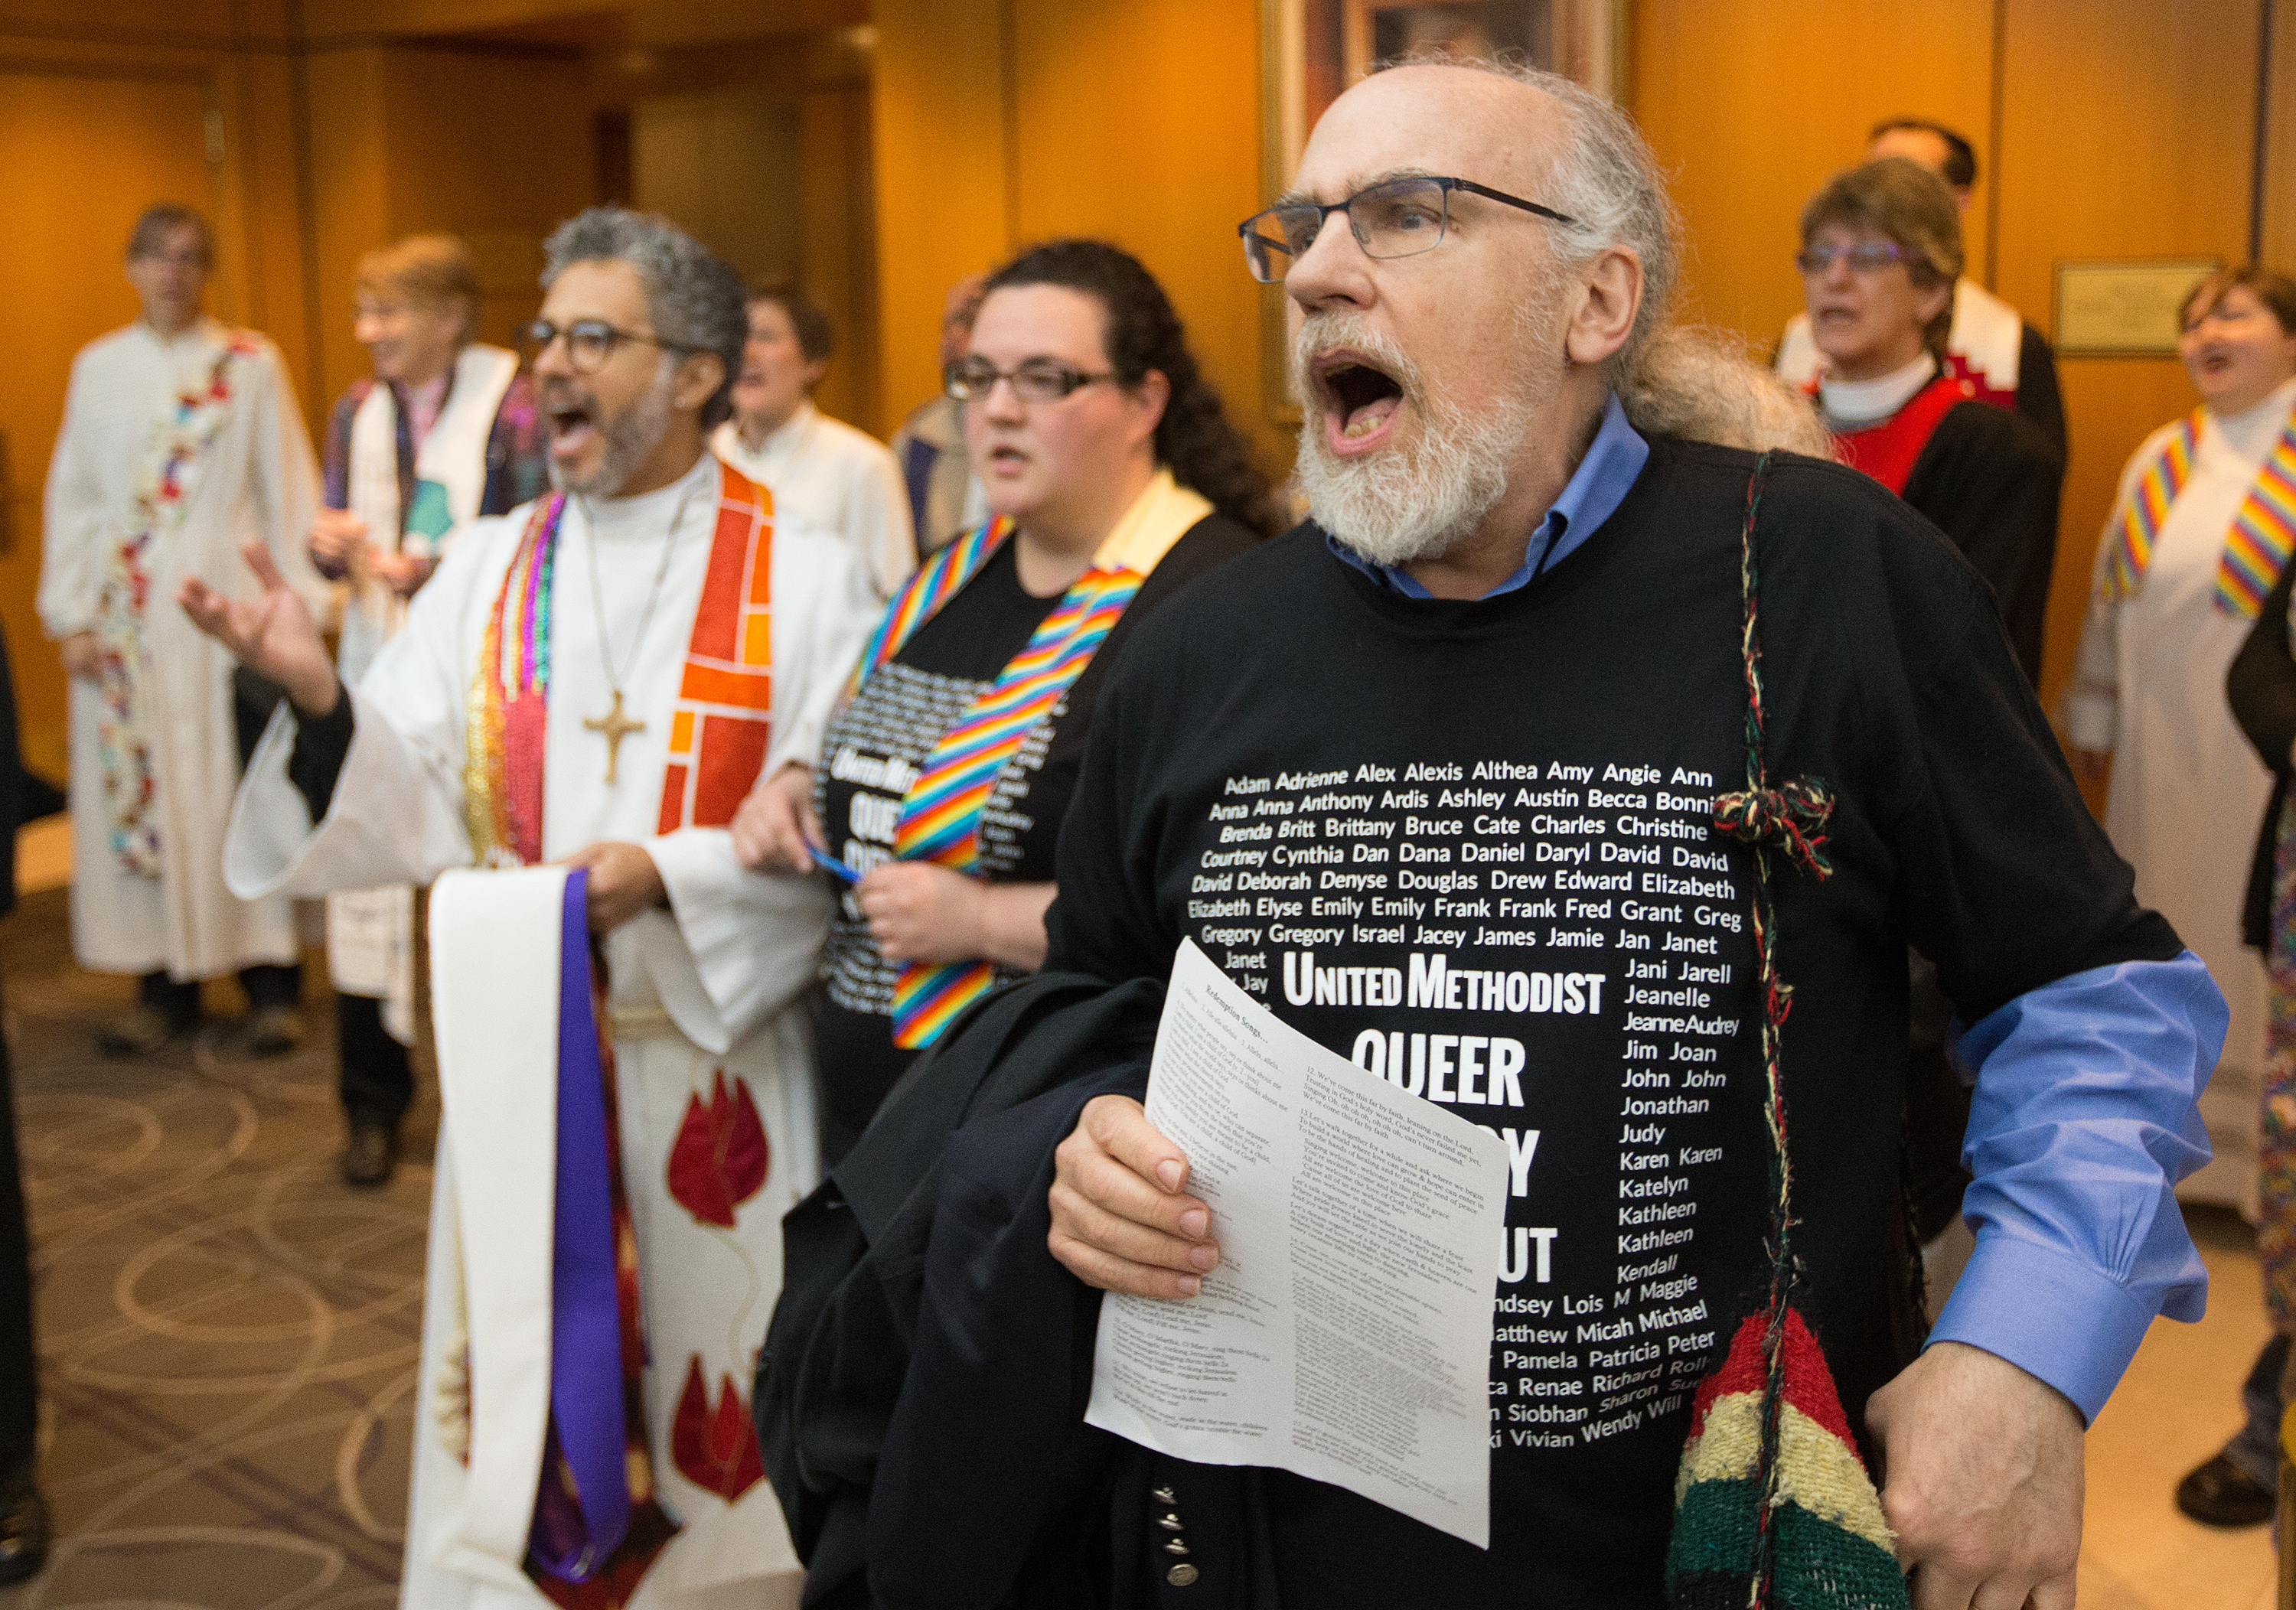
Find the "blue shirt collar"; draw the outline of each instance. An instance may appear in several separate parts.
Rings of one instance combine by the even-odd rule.
[[[1592,445],[1564,488],[1527,542],[1523,564],[1484,596],[1496,596],[1519,589],[1568,556],[1614,513],[1642,471],[1651,453],[1647,441],[1631,426],[1615,393],[1607,399],[1602,421]],[[1426,600],[1432,595],[1401,568],[1377,564],[1357,554],[1327,535],[1327,543],[1340,559],[1383,586],[1404,596]]]

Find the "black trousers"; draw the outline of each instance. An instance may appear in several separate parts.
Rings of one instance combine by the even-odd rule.
[[[345,1113],[353,1124],[375,1124],[395,1128],[414,1099],[414,1079],[409,1050],[389,1034],[381,1022],[381,1000],[339,992],[336,997],[339,1033],[340,1098]]]
[[[0,1485],[29,1468],[34,1457],[37,1400],[28,1225],[21,1185],[8,1047],[0,1036]]]
[[[251,1009],[296,1006],[301,995],[301,969],[299,964],[260,964],[242,968],[237,976]],[[163,969],[143,975],[139,981],[139,1000],[182,1025],[195,1021],[201,1013],[199,981],[176,981]]]

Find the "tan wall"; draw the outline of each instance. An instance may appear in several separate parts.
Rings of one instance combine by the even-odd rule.
[[[486,297],[481,338],[502,343],[539,306],[540,242],[553,226],[588,203],[592,186],[587,70],[578,61],[390,46],[316,51],[309,58],[315,282],[324,398],[332,399],[369,366],[351,335],[355,267],[361,254],[409,234],[439,230],[457,233],[472,246]]]
[[[936,350],[942,294],[955,280],[992,266],[1018,244],[1070,233],[1104,236],[1136,253],[1160,279],[1185,322],[1200,360],[1271,471],[1289,471],[1289,436],[1260,410],[1259,290],[1244,273],[1234,225],[1260,205],[1258,8],[1231,0],[1139,0],[1125,5],[1083,5],[1054,0],[879,0],[874,95],[882,390],[889,423],[938,388]]]
[[[42,544],[41,499],[72,353],[90,339],[131,320],[136,303],[119,270],[127,228],[144,205],[171,199],[206,208],[218,228],[218,258],[209,306],[220,317],[264,330],[279,342],[298,389],[308,402],[312,376],[304,293],[292,59],[284,48],[285,7],[275,0],[124,0],[98,8],[47,0],[0,0],[0,57],[9,81],[7,116],[0,116],[0,165],[20,176],[10,197],[19,214],[36,217],[39,249],[16,253],[4,274],[7,303],[21,323],[12,341],[8,394],[0,403],[7,485],[0,490],[0,617],[14,666],[24,756],[34,768],[58,779],[65,772],[65,675],[33,612]],[[45,195],[61,183],[73,186],[70,196]]]
[[[1790,257],[1800,204],[1828,174],[1855,159],[1872,123],[1892,115],[1929,116],[1960,129],[1978,146],[1982,183],[1968,218],[1970,268],[2053,336],[2054,264],[2064,257],[2247,255],[2257,65],[2259,0],[2210,0],[2206,27],[2169,27],[2152,0],[1634,0],[1631,104],[1675,179],[1690,237],[1688,308],[1767,349],[1800,298]],[[2194,405],[2193,392],[2174,359],[2061,359],[2071,447],[2045,651],[2043,699],[2053,704],[2070,670],[2095,544],[2123,462],[2149,430]],[[2296,157],[2296,20],[2284,6],[2275,85],[2279,148]],[[2284,266],[2296,245],[2296,204],[2278,202],[2267,219]]]

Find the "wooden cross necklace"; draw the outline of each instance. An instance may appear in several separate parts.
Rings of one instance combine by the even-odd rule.
[[[698,481],[680,497],[665,538],[661,558],[630,651],[630,664],[617,674],[604,613],[599,568],[597,522],[586,498],[578,498],[585,517],[594,609],[600,650],[611,692],[611,707],[601,717],[583,718],[583,726],[603,736],[609,748],[603,781],[608,787],[617,783],[619,745],[626,737],[646,731],[646,723],[625,715],[623,685],[635,667],[663,585],[678,529],[692,500],[702,483]]]

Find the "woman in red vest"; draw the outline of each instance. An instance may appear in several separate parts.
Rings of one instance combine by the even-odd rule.
[[[1800,219],[1801,247],[1796,257],[1816,344],[1825,359],[1815,391],[1844,462],[1881,481],[1939,527],[1990,584],[2028,679],[2038,678],[2043,617],[2054,552],[2062,464],[2044,434],[2017,413],[1978,401],[1973,384],[1946,372],[1941,358],[1964,257],[1957,207],[1943,179],[1907,159],[1889,157],[1837,175],[1806,204]]]

